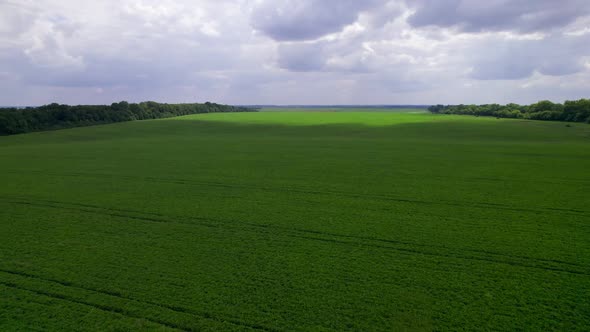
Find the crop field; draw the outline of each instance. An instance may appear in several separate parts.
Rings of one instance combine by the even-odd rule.
[[[261,112],[205,114],[0,137],[0,330],[120,331],[141,330],[383,331],[480,330],[590,331],[590,125],[401,112]]]
[[[307,112],[305,113],[314,112],[372,112],[370,113],[379,112],[385,112],[408,113],[424,113],[428,112],[426,108],[410,108],[388,107],[364,107],[360,106],[356,107],[351,106],[349,107],[336,107],[338,106],[331,107],[327,106],[315,107],[298,107],[295,106],[291,107],[264,107],[260,108],[260,112]]]

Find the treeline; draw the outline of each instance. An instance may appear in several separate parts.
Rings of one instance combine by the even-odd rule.
[[[479,105],[437,105],[429,107],[428,110],[433,113],[446,114],[453,114],[483,116],[493,116],[499,118],[514,118],[553,121],[580,122],[590,123],[590,99],[582,99],[575,101],[566,101],[564,104],[554,103],[550,101],[541,101],[537,103],[529,105],[508,104],[506,105],[493,104]]]
[[[257,111],[257,109],[224,105],[212,103],[168,104],[152,102],[130,103],[124,101],[107,105],[81,105],[75,106],[63,105],[55,103],[39,107],[17,108],[0,108],[0,135],[10,135],[37,131],[59,129],[127,121],[164,118],[191,114],[221,112],[246,112]]]

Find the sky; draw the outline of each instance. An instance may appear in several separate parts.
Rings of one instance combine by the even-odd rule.
[[[234,0],[0,0],[0,105],[39,105],[53,102],[73,104],[109,104],[116,101],[201,102],[207,101],[231,104],[412,104],[530,103],[547,99],[557,102],[590,97],[590,0]]]

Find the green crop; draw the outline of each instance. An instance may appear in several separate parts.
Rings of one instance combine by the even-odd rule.
[[[264,112],[205,114],[0,137],[0,330],[119,330],[322,330],[393,331],[470,330],[588,331],[590,323],[590,126],[582,123],[566,127],[563,123],[394,112]]]

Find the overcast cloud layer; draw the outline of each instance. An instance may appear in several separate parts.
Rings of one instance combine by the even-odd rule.
[[[0,105],[35,105],[53,102],[80,104],[151,100],[166,102],[196,102],[211,101],[234,104],[404,104],[517,102],[528,103],[543,99],[558,101],[590,97],[590,0],[392,0],[176,0],[105,0],[92,2],[68,0],[0,0]]]

